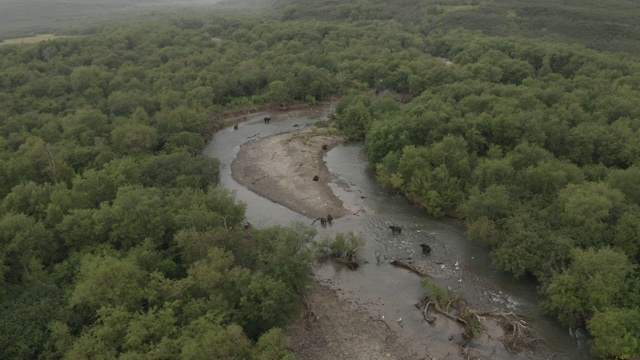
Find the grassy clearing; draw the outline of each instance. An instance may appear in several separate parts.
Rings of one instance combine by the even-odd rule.
[[[31,44],[43,41],[52,40],[61,37],[53,34],[41,34],[33,36],[11,39],[7,39],[3,41],[0,41],[0,45],[19,44]]]

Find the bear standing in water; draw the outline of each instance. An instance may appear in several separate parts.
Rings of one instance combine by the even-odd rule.
[[[394,225],[388,227],[392,230],[393,235],[394,234],[396,233],[400,234],[402,230],[403,229],[397,226],[392,226]]]

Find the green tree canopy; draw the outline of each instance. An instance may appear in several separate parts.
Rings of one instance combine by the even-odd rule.
[[[543,307],[550,312],[557,314],[559,319],[565,324],[571,326],[580,325],[586,319],[591,319],[596,313],[615,308],[616,300],[620,298],[626,276],[630,274],[633,268],[626,255],[609,248],[604,248],[597,250],[590,249],[586,250],[576,249],[572,251],[572,262],[569,268],[552,279],[550,283],[543,290],[548,297],[543,303]]]

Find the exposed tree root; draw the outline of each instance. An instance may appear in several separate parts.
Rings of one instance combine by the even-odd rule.
[[[422,310],[422,313],[426,321],[431,324],[435,322],[438,319],[434,316],[432,316],[430,317],[428,313],[429,311],[429,306],[434,304],[433,303],[432,301],[428,301]],[[416,304],[416,307],[420,308],[421,307],[420,304]]]
[[[465,301],[458,297],[452,298],[448,297],[440,298],[425,297],[421,302],[415,305],[421,310],[426,321],[433,324],[436,320],[436,316],[429,316],[429,308],[432,307],[439,313],[445,316],[451,320],[460,324],[464,328],[464,332],[463,336],[467,339],[471,339],[475,337],[480,328],[480,323],[473,314],[473,313],[468,307]]]
[[[454,321],[460,322],[464,326],[466,327],[469,323],[468,321],[458,316],[453,315],[446,311],[441,308],[438,303],[434,303],[434,308],[440,313],[446,316],[450,319]]]
[[[391,329],[387,322],[382,319],[374,319],[374,321],[379,321],[385,324],[390,333],[395,337],[396,336],[395,332]]]
[[[436,298],[426,297],[415,307],[421,310],[423,316],[428,323],[433,324],[437,318],[429,315],[429,308],[433,307],[437,312],[462,325],[464,329],[463,337],[469,340],[475,337],[482,328],[482,322],[486,317],[490,317],[497,321],[502,328],[505,334],[501,340],[506,347],[511,351],[515,353],[527,350],[532,350],[543,340],[536,336],[535,331],[527,323],[522,316],[511,312],[506,312],[498,310],[482,311],[475,311],[469,308],[466,302],[459,297],[454,297],[448,295]],[[430,275],[415,266],[400,259],[391,259],[389,264],[406,269],[424,278],[430,278]],[[376,252],[376,257],[379,264],[382,258],[387,261],[387,254]]]
[[[348,259],[338,258],[334,258],[334,261],[338,262],[347,266],[349,269],[354,270],[358,268],[360,264],[357,261]]]
[[[533,350],[542,339],[536,336],[535,330],[525,321],[523,316],[511,312],[507,312],[496,309],[485,311],[475,311],[469,308],[464,300],[457,298],[452,298],[446,297],[437,299],[429,297],[425,297],[420,303],[416,305],[421,311],[426,321],[433,324],[437,319],[433,316],[429,316],[429,308],[433,307],[437,312],[462,325],[465,331],[463,335],[468,341],[477,335],[481,328],[482,321],[485,321],[488,316],[493,319],[503,328],[504,334],[501,340],[504,345],[512,352],[517,353],[526,350]],[[460,345],[464,348],[465,344]]]
[[[509,350],[515,352],[519,352],[525,350],[530,350],[536,347],[538,342],[544,342],[541,338],[537,337],[534,329],[529,326],[523,316],[512,312],[506,312],[498,310],[491,310],[474,314],[479,317],[482,315],[491,317],[497,320],[505,332],[502,341]]]

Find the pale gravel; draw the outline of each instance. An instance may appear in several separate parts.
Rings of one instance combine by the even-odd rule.
[[[330,213],[334,219],[348,214],[341,201],[333,192],[328,184],[331,176],[323,159],[325,152],[321,145],[327,145],[329,149],[343,141],[340,137],[328,135],[324,128],[296,131],[275,135],[250,142],[243,145],[231,165],[232,175],[235,180],[257,194],[289,208],[312,219],[326,216]],[[319,181],[312,181],[317,174]]]

